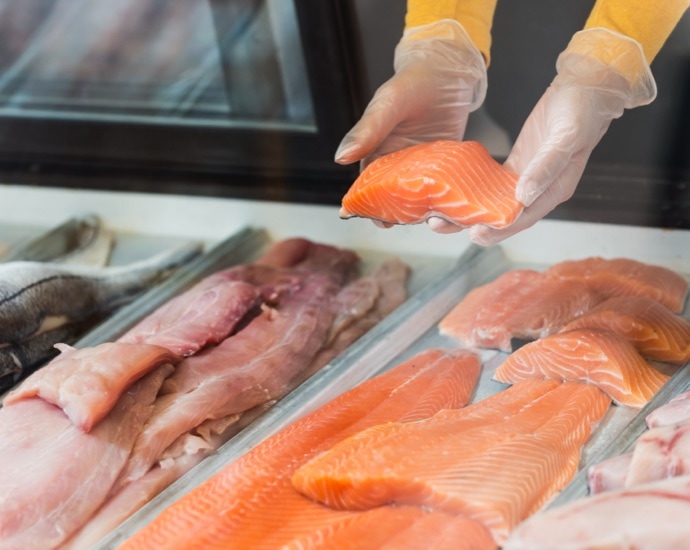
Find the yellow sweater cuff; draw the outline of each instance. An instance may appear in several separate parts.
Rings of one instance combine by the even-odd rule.
[[[482,54],[488,67],[490,60],[491,28],[497,0],[408,0],[405,22],[405,29],[431,23],[443,19],[453,19],[459,22],[465,29],[476,47]]]
[[[603,27],[617,32],[636,40],[642,47],[647,62],[651,63],[683,15],[690,5],[690,0],[650,0],[642,1],[620,0],[597,0],[585,24],[585,28]]]

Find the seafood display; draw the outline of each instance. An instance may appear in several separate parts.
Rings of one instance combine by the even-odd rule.
[[[1,409],[0,540],[9,548],[110,549],[215,547],[250,548],[383,548],[416,547],[484,549],[549,547],[562,541],[579,548],[646,534],[642,526],[613,518],[614,532],[607,535],[578,499],[564,504],[559,498],[587,473],[592,506],[603,514],[657,497],[655,490],[682,495],[690,466],[687,393],[675,382],[690,357],[690,325],[683,315],[688,287],[686,278],[667,268],[630,259],[592,257],[546,265],[513,264],[497,249],[470,248],[447,271],[427,269],[429,284],[411,295],[409,282],[419,276],[415,264],[393,254],[365,261],[356,250],[299,237],[271,241],[255,232],[236,241],[227,260],[212,249],[208,259],[190,244],[164,251],[165,255],[187,250],[197,268],[163,283],[154,277],[142,305],[123,307],[80,345],[72,340],[94,325],[89,317],[70,319],[50,309],[22,342],[42,340],[55,356],[28,371],[6,395]],[[109,266],[114,241],[93,218],[67,224],[78,236],[74,242],[24,248],[30,261],[15,259],[0,266],[33,265],[63,278],[90,272],[108,274],[156,259]],[[645,410],[647,429],[624,453],[599,461],[597,455],[616,434],[630,433],[627,421],[641,417]],[[596,528],[585,537],[575,529],[549,530],[569,518],[577,525],[590,521]],[[682,506],[665,501],[658,505],[670,514],[683,514]],[[11,342],[0,353],[21,353]],[[659,403],[675,387],[672,401]]]
[[[522,211],[523,206],[515,197],[516,175],[495,160],[481,143],[472,141],[436,141],[416,145],[393,152],[377,159],[365,168],[342,199],[341,218],[364,217],[388,224],[420,224],[433,216],[463,227],[480,224],[501,228],[511,224]]]
[[[38,481],[51,485],[45,477],[55,475],[55,469],[46,467],[21,499],[0,501],[0,538],[16,548],[90,548],[102,536],[219,447],[261,413],[325,364],[333,356],[405,301],[409,268],[399,260],[384,261],[364,277],[360,272],[360,257],[350,250],[296,238],[276,242],[258,260],[213,272],[132,326],[118,340],[80,349],[58,343],[60,355],[30,376],[6,396],[0,416],[5,454],[13,444],[22,448],[11,460],[32,463],[36,452],[59,463],[68,460],[69,453],[79,453],[69,466],[80,473],[64,477],[38,511],[27,511],[31,498],[41,499]],[[26,419],[16,418],[19,413],[51,426],[63,443],[52,455],[48,433],[39,428],[31,430]],[[67,500],[77,489],[75,482],[90,503],[73,507]],[[0,485],[11,498],[20,477],[0,478]],[[91,476],[99,451],[108,473]],[[88,484],[99,483],[97,491]]]
[[[480,365],[477,357],[463,350],[430,349],[346,392],[265,441],[182,498],[124,544],[125,549],[148,548],[154,543],[158,548],[181,548],[230,545],[235,548],[276,547],[293,544],[302,539],[320,540],[325,549],[333,538],[354,536],[354,529],[378,518],[384,531],[388,525],[395,533],[398,514],[408,514],[391,507],[384,507],[385,511],[370,513],[332,510],[302,496],[292,487],[291,478],[295,471],[310,458],[363,429],[390,422],[414,422],[426,418],[440,410],[461,407],[468,402],[479,375]],[[418,511],[409,513],[417,517],[423,515]]]

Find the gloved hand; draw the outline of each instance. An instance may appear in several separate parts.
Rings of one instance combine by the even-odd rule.
[[[336,163],[345,164],[361,161],[362,168],[380,156],[415,144],[442,139],[462,140],[469,113],[480,106],[486,94],[486,69],[483,57],[474,45],[462,25],[454,20],[447,19],[406,30],[396,48],[394,56],[394,75],[377,90],[358,123],[344,137],[335,154]]]
[[[531,226],[573,195],[592,151],[607,130],[612,120],[620,117],[626,108],[632,108],[652,102],[656,95],[656,85],[640,45],[633,39],[603,28],[593,28],[576,33],[557,61],[557,75],[526,120],[504,165],[520,175],[515,195],[526,207],[518,219],[509,227],[498,230],[482,226],[472,227],[469,232],[472,241],[485,246],[494,244]]]

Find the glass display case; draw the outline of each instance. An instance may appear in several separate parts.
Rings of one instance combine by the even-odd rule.
[[[253,195],[289,189],[292,180],[349,181],[353,170],[336,166],[331,159],[340,138],[354,122],[362,95],[358,88],[352,12],[348,3],[294,0],[76,0],[3,0],[0,4],[0,30],[6,38],[0,51],[0,160],[13,179],[73,185],[121,187],[160,191],[192,189],[197,193],[222,194],[232,186],[235,197],[245,186]]]

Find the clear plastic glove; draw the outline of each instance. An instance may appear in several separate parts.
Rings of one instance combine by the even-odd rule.
[[[630,38],[603,28],[595,28],[577,32],[557,61],[557,75],[528,117],[504,165],[520,175],[515,195],[526,207],[521,215],[511,226],[499,230],[481,226],[472,227],[468,232],[472,241],[483,246],[493,245],[531,226],[573,195],[592,151],[609,127],[611,121],[621,116],[626,108],[632,108],[652,102],[656,95],[656,85],[640,45]]]
[[[349,164],[359,161],[362,169],[378,157],[415,144],[443,139],[462,140],[469,113],[481,106],[486,94],[487,79],[484,59],[460,23],[447,19],[406,30],[396,48],[394,56],[394,75],[377,90],[358,123],[343,138],[335,154],[335,161],[340,164]]]

